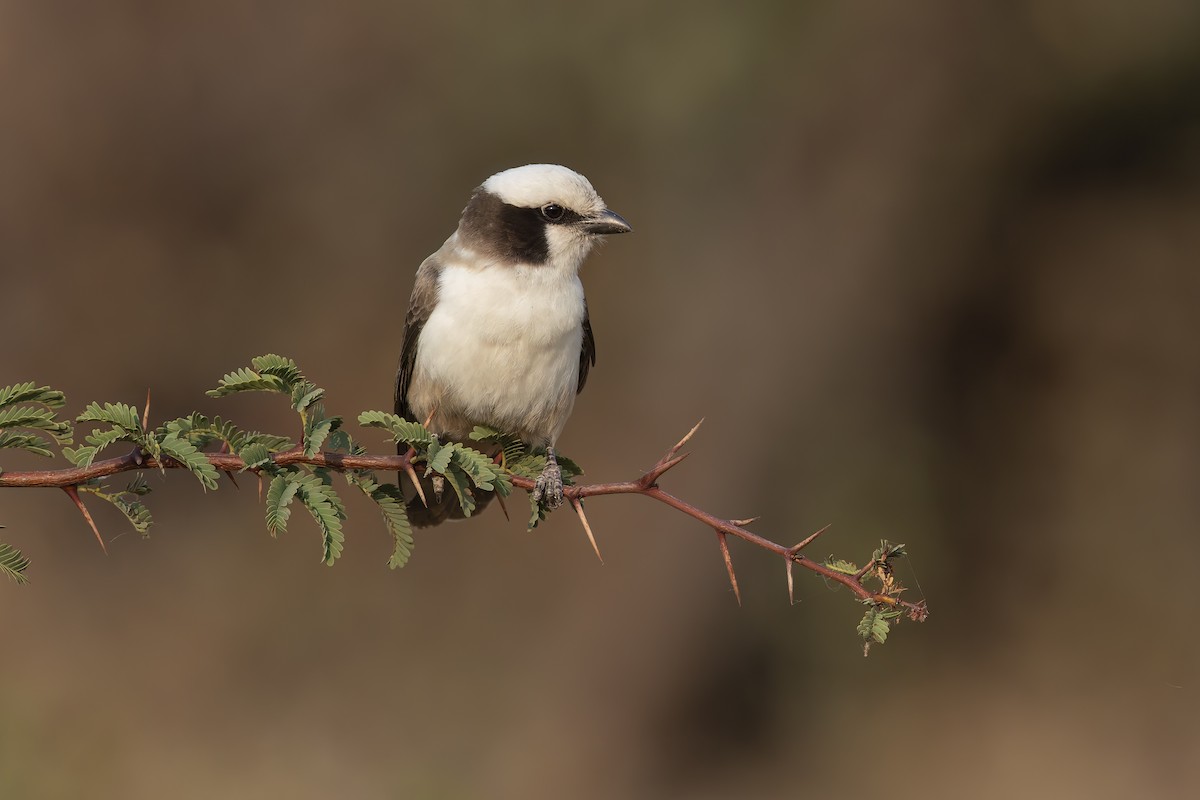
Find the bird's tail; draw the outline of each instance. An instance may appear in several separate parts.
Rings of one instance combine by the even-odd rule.
[[[418,477],[424,499],[419,495],[406,474],[400,472],[398,479],[406,504],[407,515],[412,526],[419,528],[436,526],[448,520],[457,520],[466,518],[454,489],[443,481],[438,486],[437,476]],[[471,487],[468,490],[476,503],[471,516],[478,515],[491,502],[494,492]],[[402,454],[407,451],[407,446],[402,444],[398,448],[398,452]],[[471,446],[480,447],[478,442],[470,442]]]
[[[433,477],[419,477],[425,497],[424,502],[411,487],[411,482],[405,479],[404,483],[409,484],[405,493],[407,514],[411,524],[418,528],[436,526],[448,520],[464,519],[465,515],[453,488],[443,485],[439,496]],[[471,516],[477,515],[491,502],[494,492],[471,487],[471,492],[476,504]]]

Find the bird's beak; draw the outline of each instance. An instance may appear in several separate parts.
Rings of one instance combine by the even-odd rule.
[[[586,232],[597,235],[627,233],[632,231],[631,225],[619,215],[611,210],[606,209],[596,216],[587,218],[581,221],[580,225]]]

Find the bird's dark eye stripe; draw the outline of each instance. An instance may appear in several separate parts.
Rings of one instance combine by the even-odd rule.
[[[540,216],[547,222],[554,224],[567,224],[578,221],[583,218],[579,214],[557,203],[548,203],[539,209]]]

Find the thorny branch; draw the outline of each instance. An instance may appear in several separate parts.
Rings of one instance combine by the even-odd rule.
[[[600,553],[584,510],[583,499],[595,496],[625,494],[641,495],[662,503],[699,521],[715,531],[734,594],[740,604],[740,594],[727,543],[727,536],[733,536],[783,558],[786,564],[789,597],[792,593],[792,568],[797,565],[845,587],[860,600],[901,610],[912,620],[923,621],[929,616],[925,601],[911,602],[885,592],[873,591],[862,582],[879,565],[873,560],[853,574],[836,570],[804,555],[802,551],[828,529],[821,529],[794,546],[785,546],[746,529],[755,519],[722,519],[664,490],[658,484],[659,479],[690,454],[679,452],[700,427],[699,422],[681,440],[666,452],[658,462],[638,478],[629,481],[573,485],[565,488],[565,495],[578,515],[590,542],[599,558]],[[123,472],[151,468],[178,468],[184,465],[168,458],[160,462],[138,450],[124,456],[98,461],[87,467],[0,473],[0,488],[27,487],[50,487],[63,489],[80,508],[95,533],[95,526],[78,496],[76,486],[87,481]],[[351,455],[322,452],[307,457],[299,446],[273,455],[275,465],[303,464],[341,471],[362,469],[404,473],[415,479],[411,450],[402,455]],[[245,463],[239,456],[226,452],[205,453],[212,467],[230,476],[245,469]],[[510,477],[514,486],[529,491],[534,488],[534,480],[514,475]]]

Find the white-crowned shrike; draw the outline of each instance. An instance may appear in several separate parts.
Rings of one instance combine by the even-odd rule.
[[[456,231],[418,269],[406,319],[395,393],[396,413],[409,420],[425,423],[441,440],[470,442],[468,436],[478,424],[518,436],[528,447],[546,450],[546,466],[536,483],[535,498],[551,508],[563,502],[563,483],[553,449],[595,360],[595,345],[579,269],[600,236],[629,232],[632,226],[607,207],[585,176],[559,165],[533,164],[498,172],[476,189],[463,212]],[[463,516],[454,492],[426,493],[427,507],[418,498],[408,501],[409,520],[421,527]],[[476,492],[479,508],[491,498]]]

